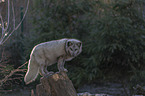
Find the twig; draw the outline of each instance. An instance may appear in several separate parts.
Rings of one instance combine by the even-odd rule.
[[[7,30],[9,25],[10,13],[10,0],[8,0],[8,22],[6,28],[5,27],[4,22],[1,14],[0,16],[2,24],[2,32],[1,36],[0,43],[3,42],[3,41],[5,37],[5,33]]]
[[[26,9],[23,17],[19,24],[15,27],[5,40],[2,42],[2,44],[6,42],[13,33],[16,29],[17,30],[23,21],[25,17],[28,10],[29,0],[28,0],[27,7]],[[9,33],[9,32],[8,31],[8,33]]]
[[[14,12],[15,14],[14,9],[13,0],[12,3],[12,7],[13,19],[13,26],[15,29],[15,15]]]
[[[0,92],[12,92],[14,90],[0,90]]]
[[[15,78],[10,78],[7,80],[17,80],[21,78],[24,78],[22,77],[17,77]]]
[[[2,27],[2,34],[3,36],[4,24],[3,18],[0,12],[1,25]]]
[[[29,0],[28,1],[27,3],[26,9],[24,14],[22,20],[19,22],[17,26],[15,26],[15,22],[16,20],[15,20],[15,14],[14,14],[14,5],[13,5],[13,1],[12,1],[12,14],[13,14],[13,30],[10,32],[10,30],[7,32],[7,35],[5,35],[5,32],[8,30],[9,27],[9,22],[11,21],[9,20],[10,19],[10,0],[8,0],[8,22],[6,28],[4,28],[4,22],[3,22],[3,19],[0,12],[1,23],[2,22],[2,35],[1,34],[0,45],[4,44],[15,31],[16,30],[18,29],[26,16],[26,14],[28,10],[28,7],[29,7]],[[7,36],[8,35],[8,36]],[[7,37],[6,36],[7,36]]]
[[[6,28],[5,28],[3,33],[4,35],[7,30],[9,25],[10,15],[10,0],[8,0],[8,20]]]

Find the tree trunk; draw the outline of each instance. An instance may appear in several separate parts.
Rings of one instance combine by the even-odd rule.
[[[77,96],[77,94],[75,88],[74,88],[72,83],[71,80],[70,80],[65,72],[59,72],[61,73],[56,73],[50,76],[46,77],[42,77],[40,81],[41,82],[40,84],[36,86],[36,96]]]

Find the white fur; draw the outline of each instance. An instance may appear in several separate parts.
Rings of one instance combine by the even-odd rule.
[[[59,39],[61,40],[56,40],[43,43],[36,45],[33,49],[31,53],[29,62],[28,67],[27,73],[26,74],[24,80],[26,83],[27,84],[31,83],[33,81],[37,78],[38,73],[42,73],[40,74],[44,76],[48,73],[47,70],[47,66],[49,66],[53,64],[58,63],[58,67],[59,71],[63,71],[62,70],[66,71],[66,69],[64,69],[63,64],[64,66],[63,61],[64,58],[64,61],[69,61],[81,53],[82,49],[82,44],[81,41],[80,41],[76,39]],[[71,41],[72,45],[70,46],[68,46],[68,41],[70,43]],[[76,45],[79,45],[80,42],[81,45],[79,47]]]

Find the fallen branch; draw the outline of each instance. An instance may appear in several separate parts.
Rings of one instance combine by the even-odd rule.
[[[17,72],[23,72],[27,69],[19,69],[21,68],[29,62],[27,62],[25,63],[17,68],[17,69],[12,70],[9,75],[5,76],[5,78],[1,80],[0,81],[0,86],[4,85],[2,84],[4,83],[9,80],[10,80],[9,77],[10,77],[16,73]]]

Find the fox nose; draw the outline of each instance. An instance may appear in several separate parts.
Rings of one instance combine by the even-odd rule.
[[[72,56],[75,57],[75,54],[73,52]]]

